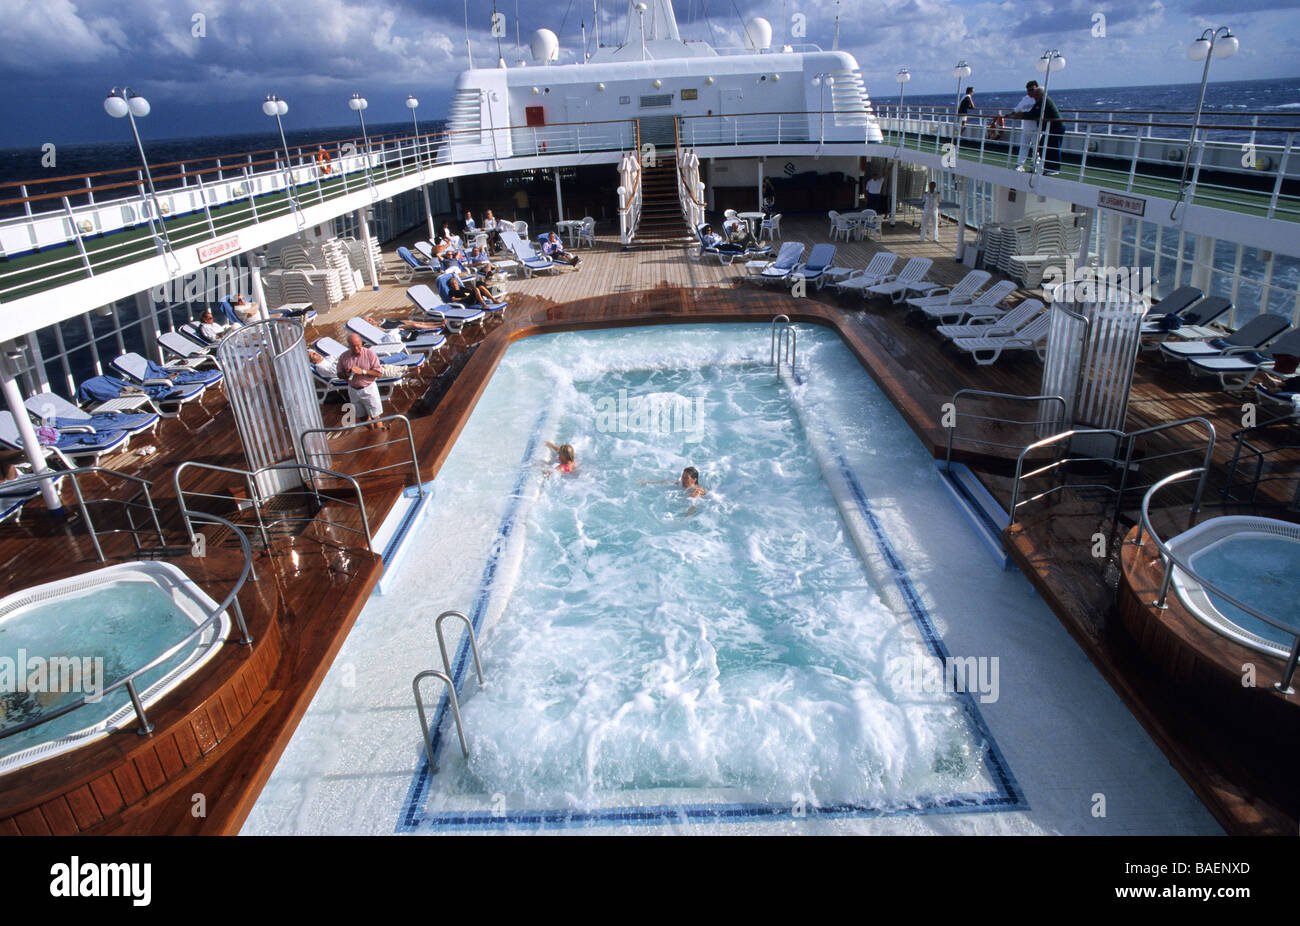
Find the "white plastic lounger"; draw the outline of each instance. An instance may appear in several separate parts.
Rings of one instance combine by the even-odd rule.
[[[866,287],[864,295],[868,298],[875,296],[887,296],[896,301],[907,293],[909,287],[921,281],[932,265],[932,259],[923,257],[914,257],[909,260],[897,275],[891,278],[887,277],[880,282]]]
[[[889,277],[892,269],[898,258],[895,253],[883,251],[875,254],[865,268],[853,271],[847,278],[830,284],[841,293],[850,292],[862,292],[869,286],[873,285]]]
[[[538,254],[529,242],[522,239],[516,231],[499,231],[501,240],[511,251],[524,268],[526,276],[530,277],[535,272],[546,271],[557,272],[558,268],[550,258]]]
[[[793,272],[803,255],[806,246],[802,243],[796,242],[784,242],[779,249],[776,260],[772,262],[757,275],[758,281],[764,283],[786,280]]]
[[[192,401],[201,400],[209,386],[221,382],[222,374],[217,371],[171,370],[157,365],[136,353],[126,353],[111,361],[111,367],[127,381],[142,386],[161,385],[171,387],[171,392],[159,402],[175,403],[178,408]],[[164,371],[165,375],[154,375],[159,370]]]
[[[807,283],[815,283],[820,280],[827,269],[833,265],[836,253],[836,246],[832,244],[817,244],[813,248],[807,261],[802,264],[790,274],[790,281],[801,278]]]
[[[1218,356],[1232,348],[1260,348],[1290,327],[1289,320],[1282,316],[1273,314],[1263,314],[1251,320],[1227,338],[1212,338],[1207,340],[1170,343],[1161,343],[1160,348],[1161,356],[1173,359],[1189,360],[1193,357],[1207,357]]]
[[[96,413],[87,412],[58,394],[47,392],[42,392],[24,399],[24,405],[35,419],[42,422],[50,421],[55,428],[74,427],[86,427],[98,432],[120,430],[125,431],[131,436],[155,429],[160,417],[157,412],[135,413],[116,412]]]
[[[52,445],[41,445],[42,454],[46,456],[53,454],[67,462],[70,468],[76,468],[71,459],[90,457],[90,465],[96,465],[102,455],[123,446],[130,439],[126,431],[110,431],[98,432],[90,428],[58,429],[58,441]],[[15,450],[23,450],[23,445],[20,433],[11,413],[4,409],[0,414],[0,446]]]
[[[370,345],[383,364],[415,368],[424,364],[428,357],[424,354],[409,354],[404,351],[401,344],[387,343],[383,344]],[[322,337],[315,342],[314,347],[322,355],[335,360],[348,350],[346,346],[332,337]]]
[[[1011,310],[993,315],[975,315],[967,323],[939,326],[935,329],[938,334],[947,339],[978,337],[997,337],[1013,334],[1033,320],[1042,312],[1044,305],[1040,300],[1031,298],[1023,301]]]
[[[920,303],[917,307],[925,316],[946,325],[954,325],[970,321],[977,315],[982,319],[989,319],[1005,314],[1006,310],[1002,303],[1016,290],[1016,282],[1008,280],[998,282],[965,304],[944,304],[940,301],[930,304],[925,304],[926,299],[943,300],[943,296],[920,297]]]
[[[419,284],[406,289],[406,295],[420,312],[427,317],[439,319],[445,321],[449,319],[458,320],[463,323],[481,324],[486,317],[486,312],[480,308],[475,308],[459,303],[445,303],[428,284]]]
[[[969,272],[957,283],[951,287],[935,286],[927,295],[910,296],[904,300],[910,308],[917,309],[927,306],[946,306],[963,305],[970,302],[976,293],[992,276],[988,271],[974,270]]]
[[[1050,317],[1046,314],[1041,314],[1015,333],[998,337],[989,336],[954,339],[951,343],[960,350],[969,353],[978,365],[990,365],[996,362],[1005,351],[1036,349],[1046,341],[1050,325]]]
[[[199,345],[178,332],[159,332],[155,338],[166,353],[181,360],[202,361],[216,365],[216,360],[212,353],[212,347]]]
[[[422,332],[416,337],[409,340],[392,341],[390,336],[398,329],[382,329],[359,317],[354,317],[346,323],[347,330],[361,336],[362,340],[374,349],[377,345],[386,347],[395,346],[408,353],[412,351],[430,353],[446,345],[446,337],[440,332],[432,331]]]

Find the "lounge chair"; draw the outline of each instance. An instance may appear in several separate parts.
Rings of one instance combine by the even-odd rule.
[[[1050,318],[1048,314],[1042,313],[1016,332],[999,336],[986,336],[954,339],[951,343],[959,350],[969,353],[978,365],[990,365],[996,362],[1004,351],[1040,349],[1046,340],[1050,326]]]
[[[420,261],[409,249],[400,246],[397,250],[398,257],[403,263],[406,268],[399,268],[399,274],[405,277],[407,270],[412,275],[420,273],[441,273],[440,267]]]
[[[21,475],[16,479],[0,483],[0,523],[14,516],[16,521],[21,519],[21,512],[26,503],[40,496],[40,483],[28,475]],[[62,483],[63,475],[57,471],[50,471],[49,475],[54,481],[54,485],[57,492]]]
[[[854,271],[846,278],[830,284],[841,293],[862,292],[868,287],[890,277],[891,271],[898,258],[894,253],[882,251],[875,254],[865,268]]]
[[[802,278],[806,283],[816,283],[820,281],[828,268],[833,265],[836,253],[836,247],[832,244],[816,244],[809,255],[808,260],[802,264],[790,274],[789,281],[792,282]]]
[[[877,283],[866,287],[864,293],[867,298],[875,296],[887,296],[896,301],[904,296],[912,286],[920,282],[928,272],[933,262],[931,258],[915,257],[909,260],[897,275],[886,277]]]
[[[416,355],[405,353],[403,344],[387,342],[369,344],[384,365],[417,368],[423,365],[427,359],[425,354]],[[346,346],[332,337],[322,337],[315,342],[314,349],[326,357],[336,359],[349,350]]]
[[[973,299],[975,294],[991,277],[990,272],[979,270],[971,270],[952,287],[937,286],[925,295],[907,297],[904,301],[910,309],[919,309],[925,306],[951,307],[957,305],[965,305]]]
[[[955,325],[979,315],[982,320],[995,317],[1005,313],[1004,301],[1016,290],[1016,282],[1009,280],[1003,280],[996,283],[964,304],[947,304],[943,302],[944,296],[934,296],[918,297],[910,301],[926,316],[946,325]],[[928,304],[927,300],[937,300]]]
[[[126,430],[97,432],[91,428],[56,429],[58,437],[54,445],[42,445],[43,455],[56,454],[71,468],[76,468],[70,460],[89,457],[91,465],[96,465],[103,454],[119,448],[130,439]],[[0,445],[13,450],[23,450],[23,444],[17,425],[8,409],[0,412]]]
[[[345,393],[349,382],[334,375],[324,375],[316,364],[309,363],[319,401],[323,402],[333,392]],[[401,384],[404,379],[404,375],[377,378],[376,382],[380,388],[381,398],[386,399],[391,393],[393,388]],[[327,360],[337,356],[326,354]],[[425,358],[417,358],[421,361]]]
[[[1143,349],[1154,350],[1171,338],[1179,340],[1205,340],[1213,330],[1206,327],[1234,308],[1232,301],[1223,297],[1212,296],[1201,300],[1180,314],[1168,313],[1161,316],[1154,322],[1150,322],[1150,315],[1143,323],[1141,335],[1144,340]]]
[[[55,393],[43,392],[24,399],[24,405],[35,419],[59,429],[70,428],[88,428],[96,432],[125,431],[131,436],[155,429],[160,417],[157,412],[139,413],[116,412],[90,413]]]
[[[418,352],[430,353],[446,345],[446,336],[437,331],[422,331],[414,338],[402,340],[398,334],[398,340],[392,339],[399,329],[383,329],[378,327],[361,317],[354,317],[346,323],[347,330],[361,336],[362,340],[372,347],[376,345],[390,346],[395,345],[406,353]]]
[[[805,248],[804,244],[797,242],[786,242],[781,245],[776,259],[756,275],[756,279],[760,282],[786,281],[794,271],[803,255]]]
[[[127,399],[138,400],[163,417],[175,417],[179,414],[179,406],[202,394],[204,390],[202,386],[178,386],[168,383],[135,384],[114,376],[101,375],[89,378],[81,383],[77,395],[77,401],[83,403],[105,403]],[[175,404],[178,410],[174,412],[163,411],[161,405]]]
[[[1172,329],[1161,326],[1165,319],[1172,316],[1181,319],[1182,313],[1203,298],[1202,290],[1193,286],[1183,286],[1170,293],[1153,306],[1157,311],[1148,313],[1143,322],[1142,334],[1158,334]]]
[[[764,245],[734,250],[730,247],[723,249],[717,245],[708,245],[704,244],[703,228],[710,223],[702,223],[694,227],[698,242],[698,253],[695,259],[700,259],[706,255],[713,256],[719,260],[719,264],[731,265],[735,260],[750,260],[771,252],[770,246]]]
[[[998,337],[1016,333],[1040,314],[1045,306],[1039,299],[1030,298],[1024,300],[1011,310],[989,315],[974,315],[965,323],[938,326],[935,330],[941,336],[949,340],[974,337]]]
[[[407,289],[406,294],[416,308],[426,317],[439,319],[445,322],[450,319],[465,323],[481,323],[487,316],[482,308],[468,306],[458,303],[445,302],[426,284],[418,284]]]
[[[1200,340],[1162,343],[1160,349],[1162,357],[1180,360],[1189,360],[1194,357],[1208,358],[1221,355],[1234,348],[1260,348],[1290,327],[1289,320],[1283,316],[1272,314],[1263,314],[1252,319],[1231,335]]]
[[[525,274],[530,277],[533,273],[543,271],[557,272],[558,268],[550,258],[538,254],[533,247],[516,232],[506,230],[499,232],[502,241],[524,268]]]
[[[177,405],[177,415],[181,407],[192,401],[201,400],[208,386],[208,376],[215,375],[219,381],[221,376],[219,372],[214,374],[188,370],[169,371],[138,354],[130,354],[114,359],[111,367],[123,377],[117,382],[144,390],[155,403]],[[83,383],[79,392],[79,399],[83,400],[89,384],[100,378],[96,377]],[[111,389],[113,384],[109,383],[105,389]],[[120,390],[113,397],[121,396]]]
[[[225,378],[220,370],[196,370],[188,367],[182,368],[159,365],[137,353],[129,352],[119,356],[111,362],[111,366],[128,380],[142,384],[148,382],[170,382],[177,386],[187,386],[198,385],[205,389],[211,386],[219,385]]]
[[[1300,415],[1300,376],[1292,376],[1280,383],[1270,384],[1261,382],[1255,385],[1256,396],[1264,403],[1279,405],[1292,409],[1293,414]]]
[[[1245,389],[1261,369],[1272,367],[1276,357],[1282,355],[1300,358],[1300,328],[1293,328],[1274,340],[1268,348],[1260,350],[1250,348],[1230,349],[1211,357],[1189,357],[1190,368],[1194,374],[1213,375],[1218,377],[1221,387],[1226,390],[1238,390]]]
[[[457,274],[449,272],[439,276],[436,281],[437,293],[440,300],[447,304],[457,304],[452,297],[451,280]],[[480,301],[472,304],[483,310],[495,312],[503,311],[508,305],[504,302],[491,302],[485,303]],[[476,275],[472,274],[467,280],[463,279],[460,284],[464,287],[476,286],[478,282]]]
[[[434,264],[434,252],[433,245],[428,241],[419,241],[414,243],[413,250],[421,256],[426,264]]]
[[[197,361],[204,361],[215,365],[216,361],[212,353],[213,346],[202,346],[178,332],[159,332],[156,337],[158,343],[166,353],[180,360]]]

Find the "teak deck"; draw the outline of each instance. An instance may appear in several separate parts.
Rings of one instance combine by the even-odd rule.
[[[434,479],[510,342],[542,332],[663,323],[768,322],[776,314],[836,328],[931,452],[942,457],[947,434],[939,425],[942,406],[957,389],[968,387],[1024,395],[1037,394],[1041,367],[1031,354],[1007,357],[995,367],[978,367],[943,346],[935,334],[905,322],[902,309],[858,302],[839,306],[828,292],[810,291],[807,299],[740,281],[744,269],[688,260],[681,249],[626,252],[604,240],[584,261],[582,270],[508,283],[511,306],[504,317],[449,337],[449,349],[388,403],[410,417],[422,480]],[[277,529],[272,551],[255,556],[261,579],[245,588],[246,610],[260,597],[279,625],[283,653],[260,696],[241,706],[243,722],[209,742],[145,795],[123,810],[126,795],[94,790],[75,831],[98,833],[237,833],[383,569],[378,555],[357,547],[356,536],[318,524],[302,530]],[[1086,653],[1224,827],[1235,833],[1294,833],[1300,810],[1285,778],[1247,763],[1232,730],[1190,713],[1152,674],[1123,635],[1116,632],[1115,582],[1119,543],[1101,562],[1089,554],[1100,518],[1096,508],[1060,502],[1009,530],[1008,549]],[[243,464],[242,449],[224,398],[215,397],[160,426],[158,454],[143,459],[126,454],[104,462],[154,480],[170,539],[184,537],[171,482],[171,469],[188,458],[237,468]],[[11,588],[94,567],[80,526],[44,517],[35,505],[20,524],[0,525],[0,568]],[[1143,358],[1139,363],[1129,415],[1129,428],[1191,415],[1209,416],[1222,436],[1239,427],[1240,403],[1226,393],[1189,390],[1187,381]],[[48,772],[75,783],[104,775],[81,752],[0,781],[1,833],[67,832],[67,819],[17,814],[38,805]],[[405,285],[394,280],[375,292],[361,292],[317,322],[308,335],[341,334],[343,322],[354,315],[406,316]],[[943,256],[948,245],[919,244],[914,226],[901,225],[883,244],[903,256],[935,256],[934,278],[952,282],[967,270]],[[372,529],[381,523],[410,477],[396,472],[361,482]],[[1009,489],[1006,460],[958,440],[957,454],[976,465],[989,488],[1005,503]],[[116,754],[149,743],[154,749],[135,765],[150,771],[172,752],[127,728],[102,741]],[[202,691],[167,708],[192,725],[223,724]],[[881,243],[853,242],[840,245],[839,265],[862,266]],[[786,239],[825,240],[824,221],[786,222]],[[354,472],[400,455],[378,449],[338,464]],[[354,510],[328,505],[327,520],[358,527]],[[352,446],[386,439],[364,431],[334,446]],[[227,490],[223,476],[211,475],[197,482],[206,490]],[[206,816],[195,816],[192,795],[206,795]],[[340,405],[326,405],[326,423],[337,423]]]

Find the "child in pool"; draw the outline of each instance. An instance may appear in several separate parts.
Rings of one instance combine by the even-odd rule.
[[[574,449],[572,445],[567,443],[558,446],[548,441],[547,445],[551,450],[556,452],[559,462],[556,468],[557,471],[568,474],[573,474],[576,470],[576,461]]]

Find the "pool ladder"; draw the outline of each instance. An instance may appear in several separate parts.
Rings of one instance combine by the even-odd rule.
[[[468,759],[469,751],[462,721],[443,629],[443,621],[451,616],[464,621],[479,683],[483,684],[484,678],[475,634],[472,623],[464,613],[454,610],[448,610],[440,614],[435,621],[435,628],[443,664],[443,670],[426,670],[415,675],[412,682],[412,689],[422,730],[422,737],[431,772],[436,773],[438,769],[420,685],[425,678],[434,678],[442,681],[445,686],[454,719],[463,756]]]
[[[788,358],[792,376],[795,369],[797,333],[787,315],[782,314],[775,316],[771,324],[770,353],[770,365],[776,367],[779,374],[781,364]]]

